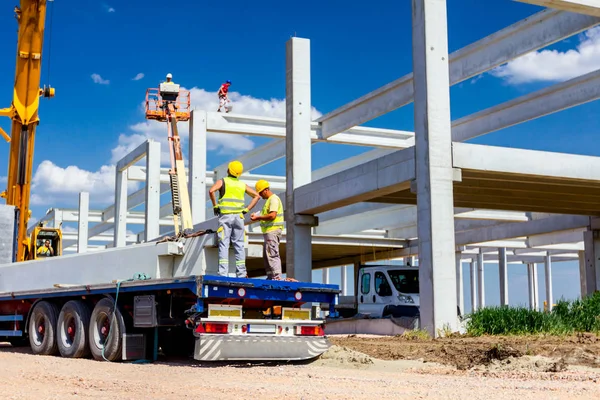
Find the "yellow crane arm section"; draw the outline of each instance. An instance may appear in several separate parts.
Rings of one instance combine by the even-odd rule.
[[[18,32],[16,70],[13,99],[10,108],[0,109],[0,115],[12,118],[12,124],[10,137],[2,130],[2,134],[10,143],[7,190],[1,194],[6,198],[7,204],[16,206],[19,211],[18,226],[18,240],[17,261],[23,261],[28,243],[27,238],[27,225],[30,214],[29,207],[36,126],[39,122],[38,114],[39,96],[50,97],[54,95],[54,89],[40,89],[42,52],[46,11],[46,0],[20,0],[20,7],[15,7],[15,12],[19,27]]]

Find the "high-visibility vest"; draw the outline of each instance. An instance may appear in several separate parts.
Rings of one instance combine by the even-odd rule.
[[[223,183],[225,190],[218,202],[221,213],[226,214],[241,213],[245,207],[245,203],[244,199],[246,188],[246,184],[235,178],[229,177],[223,178]]]
[[[260,221],[261,228],[263,233],[265,233],[279,229],[283,229],[284,225],[284,213],[282,203],[277,195],[273,194],[268,198],[263,207],[262,211],[262,215],[266,215],[269,214],[271,199],[275,198],[279,199],[279,204],[276,219],[267,221],[263,220]]]

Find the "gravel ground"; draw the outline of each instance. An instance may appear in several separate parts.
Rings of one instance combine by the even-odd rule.
[[[541,372],[534,366],[553,361],[533,357],[529,363],[520,361],[520,368],[506,368],[507,361],[484,368],[463,370],[437,364],[411,360],[379,360],[343,347],[335,346],[320,359],[308,364],[293,365],[235,364],[223,365],[201,364],[187,360],[144,364],[98,362],[86,359],[73,360],[56,357],[32,356],[28,351],[0,345],[0,387],[3,399],[65,399],[78,398],[111,399],[196,399],[200,397],[208,399],[398,399],[500,399],[504,400],[551,399],[590,399],[600,394],[600,370],[587,367],[569,367],[558,372]]]

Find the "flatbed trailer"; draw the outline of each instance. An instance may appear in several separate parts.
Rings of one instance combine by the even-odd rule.
[[[187,354],[200,361],[240,360],[304,360],[317,357],[328,349],[329,344],[324,334],[323,320],[316,317],[308,305],[322,303],[329,304],[329,313],[334,313],[340,291],[338,285],[205,275],[163,279],[151,279],[141,274],[128,280],[89,285],[58,285],[54,288],[0,293],[0,341],[9,341],[15,345],[29,345],[34,354],[55,355],[71,358],[91,357],[106,361],[157,359],[159,350],[165,354]]]

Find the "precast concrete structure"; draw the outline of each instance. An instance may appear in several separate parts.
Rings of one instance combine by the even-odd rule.
[[[348,266],[380,260],[418,257],[421,287],[421,325],[435,335],[444,328],[457,329],[456,308],[464,309],[463,262],[470,263],[471,301],[474,309],[485,307],[484,263],[499,264],[500,304],[509,304],[507,271],[510,264],[525,265],[529,276],[530,308],[539,308],[537,265],[545,265],[545,299],[552,307],[552,263],[579,260],[582,296],[600,288],[600,219],[600,158],[568,154],[470,144],[468,140],[600,98],[600,71],[591,72],[453,121],[450,116],[450,87],[519,57],[600,24],[599,9],[582,0],[524,1],[552,6],[449,55],[445,0],[412,0],[413,72],[312,121],[311,116],[310,40],[294,37],[286,43],[286,119],[193,110],[190,125],[189,164],[190,192],[194,223],[198,229],[216,226],[216,219],[208,218],[207,187],[226,174],[227,163],[206,172],[207,132],[268,137],[271,141],[239,157],[246,169],[242,179],[252,186],[258,179],[268,179],[285,204],[286,223],[282,251],[288,276],[310,282],[313,269],[342,266],[342,290],[347,292]],[[91,199],[82,193],[78,210],[52,208],[42,220],[55,224],[78,222],[78,228],[64,233],[65,251],[88,251],[149,241],[172,230],[171,205],[160,198],[170,190],[167,170],[160,165],[160,143],[147,141],[117,163],[115,204],[101,210],[88,210]],[[310,145],[324,142],[366,146],[372,150],[313,171]],[[364,127],[359,125],[414,102],[414,132]],[[261,248],[262,236],[247,219],[248,272],[255,276],[264,275]],[[251,172],[285,156],[286,176],[267,176]],[[128,181],[146,185],[129,195]],[[133,225],[143,225],[142,231],[127,230]]]

